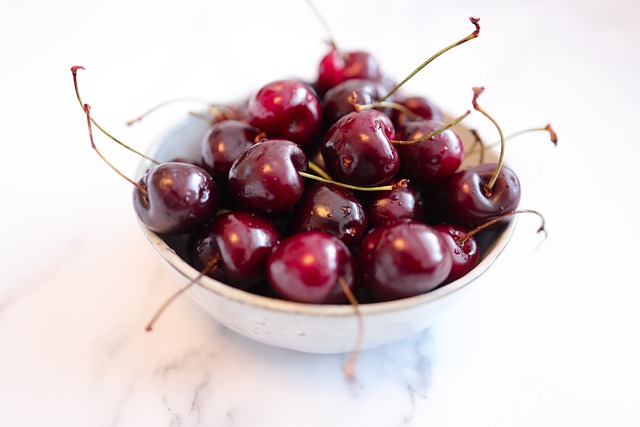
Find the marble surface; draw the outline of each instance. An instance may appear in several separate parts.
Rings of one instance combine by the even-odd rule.
[[[140,233],[131,208],[129,184],[117,176],[91,151],[83,116],[74,97],[69,66],[86,66],[80,80],[84,96],[99,123],[141,150],[198,103],[175,104],[131,128],[123,123],[155,104],[174,97],[193,96],[223,102],[240,98],[264,82],[292,75],[313,78],[327,35],[302,1],[185,2],[38,0],[0,3],[0,109],[2,142],[0,248],[0,426],[9,426],[453,426],[640,426],[640,355],[637,262],[639,188],[635,176],[640,150],[635,136],[640,109],[639,3],[625,0],[497,1],[317,1],[341,46],[374,51],[388,74],[400,79],[432,53],[472,31],[467,17],[481,17],[481,37],[438,59],[409,83],[408,90],[429,95],[451,113],[469,109],[471,86],[485,85],[482,103],[508,132],[552,122],[561,137],[555,148],[539,133],[511,141],[507,156],[523,183],[523,206],[544,212],[549,236],[543,243],[536,233],[538,218],[522,216],[511,245],[468,295],[440,317],[432,328],[394,345],[364,352],[359,360],[355,385],[346,381],[341,370],[345,355],[317,356],[267,347],[242,338],[211,321],[186,298],[175,302],[149,334],[143,328],[159,305],[175,290],[174,283]],[[138,158],[100,138],[103,152],[124,171],[134,172]],[[491,140],[496,131],[477,114],[469,121]]]

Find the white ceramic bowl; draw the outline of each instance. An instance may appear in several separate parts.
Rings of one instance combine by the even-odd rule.
[[[253,340],[279,347],[310,353],[344,353],[352,351],[357,337],[359,322],[351,305],[313,305],[279,300],[246,292],[226,285],[209,277],[199,279],[199,286],[192,286],[187,292],[207,314],[225,326]],[[506,246],[517,224],[514,218],[504,225],[485,234],[479,242],[483,248],[480,264],[466,276],[426,294],[394,301],[360,305],[359,309],[364,321],[364,335],[362,349],[368,349],[396,342],[429,327],[438,314],[464,292],[466,288],[489,268]],[[150,152],[151,156],[160,161],[167,161],[177,157],[195,160],[199,158],[201,141],[209,125],[201,118],[189,117],[159,139]],[[169,269],[175,275],[177,286],[185,286],[200,274],[180,257],[186,243],[179,238],[172,239],[170,244],[141,224],[142,231]],[[140,176],[150,165],[144,161],[138,172]]]

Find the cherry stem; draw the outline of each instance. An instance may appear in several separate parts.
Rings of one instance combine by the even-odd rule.
[[[92,129],[92,123],[91,116],[90,112],[91,108],[89,104],[84,104],[84,110],[86,114],[87,119],[88,131],[91,145],[94,150],[106,164],[110,166],[114,171],[133,185],[144,194],[148,194],[147,189],[127,176],[117,168],[103,155],[97,147],[94,141]]]
[[[108,132],[101,126],[91,117],[90,119],[93,124],[104,134],[111,139],[123,147],[132,152],[156,164],[161,164],[158,161],[134,149],[116,138]],[[87,105],[83,102],[79,92],[79,89],[77,81],[77,71],[81,69],[84,70],[84,67],[80,66],[72,66],[71,68],[76,96],[83,110],[86,114],[85,105]]]
[[[352,350],[343,365],[343,371],[350,381],[355,381],[355,373],[357,361],[363,344],[364,334],[364,321],[361,313],[359,310],[359,304],[351,290],[343,278],[339,276],[338,283],[348,300],[352,306],[356,315],[358,322],[358,332],[354,346]]]
[[[395,102],[387,101],[377,101],[377,102],[369,104],[358,105],[355,101],[353,105],[357,111],[369,109],[382,108],[391,108],[399,111],[408,116],[410,120],[417,120],[421,117],[416,114],[409,109],[403,105]]]
[[[332,179],[327,179],[320,176],[307,173],[308,172],[299,171],[300,176],[310,179],[334,185],[352,190],[359,191],[390,191],[400,189],[406,187],[409,181],[408,179],[401,179],[396,183],[391,185],[370,187],[366,187],[356,186],[336,181]]]
[[[547,233],[545,227],[545,220],[543,215],[537,211],[533,210],[513,210],[488,221],[468,232],[462,237],[456,240],[458,245],[462,245],[469,239],[481,231],[501,221],[506,218],[516,214],[527,213],[532,213],[538,215],[542,221],[541,225],[537,231],[538,233],[543,232],[547,237]]]
[[[338,48],[331,28],[320,12],[315,5],[311,0],[306,0],[307,5],[308,5],[324,29],[328,36],[328,40],[331,47],[338,52],[341,57],[345,58],[345,54],[341,52]]]
[[[474,87],[473,90],[474,94],[472,102],[474,109],[478,111],[490,120],[494,125],[498,131],[500,136],[500,143],[501,147],[499,156],[497,166],[489,182],[486,186],[487,191],[491,191],[496,182],[504,162],[504,154],[506,146],[505,141],[504,135],[501,128],[495,119],[490,115],[477,103],[477,99],[484,91],[484,87]]]
[[[478,37],[480,31],[479,18],[474,18],[470,17],[469,19],[475,27],[474,31],[466,37],[442,49],[436,53],[431,57],[424,62],[393,88],[385,96],[379,100],[384,101],[393,94],[403,85],[416,74],[420,71],[427,65],[444,53],[468,41]]]
[[[160,103],[152,107],[143,113],[127,122],[127,126],[131,126],[147,117],[147,116],[164,107],[168,105],[180,102],[194,102],[206,104],[208,107],[212,108],[209,102],[201,98],[181,97],[167,100]]]
[[[505,137],[505,140],[509,140],[513,138],[529,132],[544,131],[549,133],[550,139],[553,144],[557,146],[558,138],[557,134],[550,124],[545,125],[547,126],[520,130]],[[498,146],[501,142],[497,142],[490,145],[485,146],[484,149],[489,149]]]
[[[170,298],[165,301],[162,305],[156,312],[150,321],[147,325],[145,329],[146,332],[151,332],[155,323],[162,314],[171,303],[195,284],[203,277],[215,267],[220,261],[220,257],[217,256],[212,259],[204,269],[192,280],[186,285],[182,288],[173,294]]]
[[[466,118],[466,117],[472,113],[469,110],[462,115],[448,123],[438,128],[424,136],[418,140],[413,141],[393,140],[389,141],[393,144],[400,145],[410,145],[424,142],[428,140],[436,135],[445,131],[456,125]]]
[[[318,165],[313,162],[309,161],[308,164],[310,169],[323,178],[328,180],[332,180],[332,177],[323,169]]]

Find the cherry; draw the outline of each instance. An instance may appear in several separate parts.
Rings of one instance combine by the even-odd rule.
[[[302,195],[304,188],[304,182],[298,171],[305,171],[308,166],[307,157],[298,145],[290,141],[282,139],[272,139],[259,142],[246,149],[234,162],[229,171],[228,188],[230,195],[234,201],[244,208],[269,215],[279,214],[289,211]]]
[[[378,61],[369,53],[362,51],[340,52],[337,48],[332,48],[321,60],[319,64],[318,75],[318,84],[321,89],[326,91],[345,81],[353,79],[362,79],[379,80],[381,77],[380,67]]]
[[[202,226],[214,216],[218,208],[219,200],[217,187],[211,175],[200,167],[186,163],[176,162],[168,162],[154,167],[145,173],[138,182],[140,187],[135,187],[133,193],[134,210],[141,222],[154,232],[164,234],[178,234],[190,232]]]
[[[480,165],[470,166],[452,175],[448,181],[444,201],[447,212],[453,222],[464,227],[473,228],[491,219],[518,208],[521,195],[520,181],[514,171],[506,166],[502,166],[492,189],[487,189],[487,184],[493,176],[498,164],[494,163],[485,163]]]
[[[294,208],[289,218],[289,230],[292,234],[315,230],[324,232],[338,238],[348,246],[356,244],[367,231],[368,223],[361,203],[351,191],[334,185],[317,182],[306,186],[303,196]]]
[[[169,162],[161,164],[157,161],[134,150],[114,137],[96,122],[90,114],[90,106],[82,102],[77,81],[77,71],[84,68],[80,66],[71,67],[76,96],[86,115],[88,130],[92,148],[110,167],[134,186],[133,193],[133,200],[134,210],[140,221],[152,231],[163,234],[177,234],[188,233],[202,226],[214,216],[219,206],[219,193],[216,183],[208,172],[199,166],[181,162]],[[151,161],[154,165],[136,182],[129,178],[106,159],[97,147],[94,141],[92,129],[93,123],[102,133],[125,148]]]
[[[250,123],[265,132],[269,138],[277,138],[286,139],[298,144],[305,150],[310,151],[315,145],[322,126],[322,105],[314,90],[308,84],[298,80],[279,80],[267,84],[251,96],[248,102],[248,112],[251,118]]]
[[[353,289],[355,282],[355,263],[346,245],[336,237],[317,231],[310,231],[296,234],[285,239],[277,246],[269,257],[267,263],[267,276],[272,287],[280,296],[286,299],[299,302],[320,304],[329,303],[335,304],[345,302],[348,298],[343,288]]]
[[[438,224],[433,227],[442,234],[444,242],[452,257],[452,267],[450,272],[444,283],[449,283],[467,274],[479,263],[480,255],[477,242],[472,236],[461,242],[461,240],[467,236],[468,231],[461,227],[449,224]]]
[[[395,146],[400,157],[400,172],[402,176],[418,183],[431,182],[445,178],[453,174],[461,166],[464,155],[464,147],[461,139],[453,129],[449,128],[431,137],[425,141],[414,143],[396,143]],[[441,121],[431,120],[412,121],[405,126],[406,138],[407,142],[420,141],[427,135],[444,126]]]
[[[227,183],[230,168],[235,159],[245,150],[254,144],[259,133],[259,130],[249,124],[235,120],[226,120],[215,124],[208,130],[203,139],[201,146],[201,150],[202,162],[206,169],[210,171],[216,181],[221,184]]]
[[[479,96],[485,89],[481,87],[474,87],[473,107],[484,115],[494,124],[500,135],[501,147],[498,163],[492,164],[481,164],[469,167],[452,175],[448,182],[444,201],[445,207],[453,222],[464,227],[473,228],[487,221],[516,209],[519,205],[521,194],[520,182],[514,171],[504,165],[505,139],[502,131],[496,120],[487,113],[477,102]]]
[[[409,182],[406,186],[390,190],[377,192],[366,198],[363,204],[369,225],[372,228],[385,223],[399,219],[405,219],[422,220],[425,213],[425,209],[421,192],[418,187]]]
[[[246,289],[256,285],[266,278],[266,262],[269,255],[278,242],[280,237],[275,225],[270,221],[256,214],[245,211],[229,211],[218,216],[209,223],[204,229],[197,233],[193,245],[193,266],[201,271],[215,259],[219,259],[215,266],[206,273],[212,278],[241,289]]]
[[[338,120],[326,133],[321,145],[321,151],[327,171],[336,179],[350,184],[364,186],[373,186],[387,182],[396,174],[400,166],[398,153],[390,141],[394,137],[395,131],[389,117],[381,112],[374,110],[364,110],[351,113]]]
[[[391,113],[391,118],[397,133],[396,137],[402,139],[408,139],[406,135],[405,126],[417,120],[434,120],[444,122],[445,118],[444,115],[438,106],[430,100],[421,96],[412,96],[398,100],[397,103],[406,108],[410,112],[414,115],[410,116],[398,109],[393,109]]]
[[[380,301],[392,300],[419,295],[430,291],[441,285],[447,279],[452,267],[452,258],[441,234],[432,227],[421,222],[409,220],[399,220],[373,228],[362,240],[358,257],[358,265],[364,286],[369,286],[373,295]]]
[[[325,122],[328,127],[333,124],[342,117],[357,110],[356,104],[362,105],[374,103],[389,91],[381,82],[364,79],[353,79],[342,82],[328,91],[323,97]],[[387,109],[382,111],[390,114],[391,110]]]

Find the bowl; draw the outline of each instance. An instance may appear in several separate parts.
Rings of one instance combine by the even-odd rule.
[[[248,338],[265,344],[302,352],[322,354],[346,353],[353,350],[359,331],[359,320],[351,305],[325,305],[297,303],[255,294],[240,290],[206,276],[198,279],[198,286],[191,286],[186,293],[194,300],[201,309],[222,325]],[[425,294],[393,301],[363,304],[359,308],[364,326],[361,349],[369,349],[397,342],[431,326],[438,315],[464,293],[494,262],[507,245],[517,224],[514,216],[476,236],[481,250],[481,259],[478,265],[465,276]],[[201,141],[210,124],[198,117],[188,117],[160,137],[152,146],[149,155],[159,161],[166,161],[176,158],[199,160]],[[185,286],[197,278],[200,273],[183,260],[188,242],[184,236],[173,237],[159,236],[140,223],[142,231],[168,269],[175,277],[177,286]],[[150,167],[149,161],[143,161],[138,170],[139,177]]]

